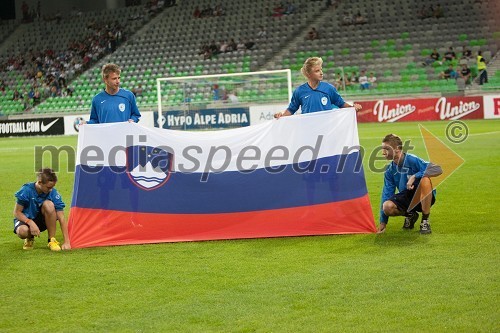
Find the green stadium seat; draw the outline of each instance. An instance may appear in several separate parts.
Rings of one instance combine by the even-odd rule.
[[[422,49],[422,50],[420,54],[421,56],[425,57],[429,56],[432,52],[432,50],[427,48],[426,48]]]
[[[406,53],[407,52],[413,49],[413,45],[411,44],[405,44],[403,45],[403,49]]]

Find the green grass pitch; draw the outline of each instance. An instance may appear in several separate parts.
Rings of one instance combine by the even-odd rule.
[[[463,143],[454,144],[445,137],[446,122],[422,122],[423,126],[439,138],[464,159],[465,163],[438,187],[437,201],[431,213],[432,234],[423,236],[416,231],[406,232],[401,229],[403,218],[391,218],[385,234],[322,236],[174,243],[80,249],[61,253],[51,253],[46,247],[46,232],[35,243],[35,250],[28,252],[22,251],[22,242],[12,232],[13,193],[25,182],[34,180],[34,145],[76,145],[77,137],[0,138],[0,282],[0,332],[482,332],[500,331],[499,207],[500,123],[494,120],[466,121],[470,134]],[[364,159],[365,171],[374,217],[377,222],[383,174],[370,170],[368,156],[386,133],[394,133],[411,140],[416,154],[427,158],[417,123],[359,124],[360,142],[366,150]],[[70,208],[74,174],[61,171],[57,187]],[[60,170],[66,170],[67,161],[63,158]],[[386,162],[378,161],[375,165],[381,167]]]

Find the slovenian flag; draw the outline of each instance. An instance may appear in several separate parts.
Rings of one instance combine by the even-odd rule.
[[[135,123],[88,124],[80,127],[73,198],[69,218],[69,236],[73,248],[131,244],[247,238],[358,233],[372,233],[376,231],[366,185],[360,152],[355,110],[351,108],[287,117],[252,126],[221,131],[189,132],[144,127]]]

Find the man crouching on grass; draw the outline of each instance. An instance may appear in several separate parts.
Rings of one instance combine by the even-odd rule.
[[[47,229],[48,233],[48,247],[53,251],[67,250],[71,249],[68,233],[68,229],[63,210],[65,206],[60,195],[54,187],[57,182],[57,177],[53,170],[45,167],[37,172],[37,181],[24,184],[19,191],[15,194],[16,202],[14,212],[14,231],[20,239],[24,239],[24,244],[23,249],[28,250],[33,249],[34,239],[35,236],[39,237],[40,233]],[[58,219],[65,241],[61,247],[55,237],[57,220]]]
[[[382,140],[382,152],[386,159],[391,161],[384,174],[384,183],[382,194],[380,218],[380,222],[377,233],[384,233],[388,222],[389,216],[405,216],[403,228],[407,230],[412,229],[419,216],[417,211],[422,212],[422,219],[420,225],[420,234],[427,234],[431,233],[429,218],[431,207],[435,202],[436,191],[432,187],[431,177],[439,176],[442,172],[441,167],[435,164],[426,161],[412,154],[402,152],[402,139],[398,136],[393,134],[389,134]],[[394,194],[397,187],[398,193]]]

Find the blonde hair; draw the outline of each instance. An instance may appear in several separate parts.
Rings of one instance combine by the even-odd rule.
[[[311,58],[307,58],[303,65],[301,69],[301,73],[307,78],[308,76],[311,72],[313,67],[316,66],[322,66],[323,62],[322,58],[320,57],[309,57]]]
[[[113,63],[110,63],[103,65],[101,75],[102,73],[102,78],[105,79],[109,76],[110,73],[115,73],[120,74],[121,72],[121,68],[117,65]]]

